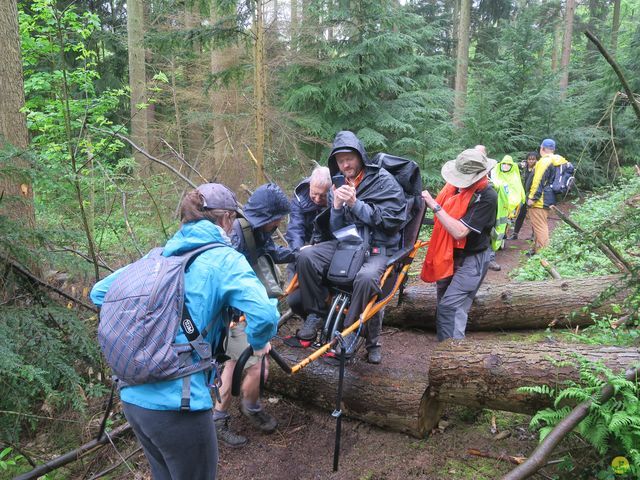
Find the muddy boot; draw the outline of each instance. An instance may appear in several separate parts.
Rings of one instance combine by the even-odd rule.
[[[499,271],[501,270],[501,266],[494,260],[491,260],[488,265],[488,269],[494,271]]]
[[[229,424],[230,417],[229,416],[217,419],[215,421],[217,439],[225,444],[230,447],[234,448],[238,448],[243,446],[247,444],[248,440],[247,438],[234,432],[230,429]]]
[[[317,332],[321,327],[323,322],[322,318],[314,314],[309,314],[306,319],[302,327],[298,331],[296,335],[299,339],[304,340],[313,340],[316,338]]]
[[[265,412],[263,408],[256,410],[252,410],[247,407],[244,402],[241,402],[240,410],[244,416],[248,418],[251,424],[260,430],[265,433],[270,433],[274,432],[278,425],[277,419]]]
[[[368,349],[367,362],[373,364],[380,364],[382,359],[381,346],[377,345],[379,346],[375,346]]]

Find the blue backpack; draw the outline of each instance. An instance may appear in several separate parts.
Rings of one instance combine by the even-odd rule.
[[[569,162],[554,167],[554,176],[551,184],[551,188],[554,193],[566,195],[571,188],[575,181],[574,175],[575,167]]]
[[[113,282],[106,294],[100,312],[98,331],[98,341],[105,357],[114,374],[123,385],[137,385],[172,379],[183,378],[182,409],[189,409],[189,383],[188,376],[196,372],[212,370],[215,366],[212,345],[205,339],[216,319],[212,319],[201,333],[192,321],[185,305],[184,272],[198,255],[212,248],[226,246],[220,243],[212,243],[177,256],[162,256],[162,248],[152,249],[148,255],[129,265]],[[174,343],[180,326],[187,337],[188,343]],[[218,341],[216,351],[222,342]]]

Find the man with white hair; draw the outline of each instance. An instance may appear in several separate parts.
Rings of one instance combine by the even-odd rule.
[[[290,202],[290,218],[285,237],[291,249],[298,252],[302,246],[312,243],[312,238],[314,227],[313,222],[318,214],[327,208],[327,197],[328,191],[331,185],[331,175],[328,167],[322,167],[318,166],[313,170],[311,176],[303,180],[295,189]]]

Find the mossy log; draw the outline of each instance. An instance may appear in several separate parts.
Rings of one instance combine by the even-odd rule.
[[[552,280],[537,282],[513,282],[502,284],[484,283],[480,288],[469,313],[467,331],[492,331],[547,328],[548,326],[565,327],[585,326],[593,323],[590,313],[584,309],[591,304],[590,312],[603,313],[611,313],[612,298],[604,302],[597,302],[598,298],[610,287],[618,293],[612,297],[617,300],[622,294],[623,286],[620,276],[613,275],[588,278]],[[406,288],[399,306],[393,301],[385,308],[384,324],[406,328],[417,328],[435,330],[436,314],[436,291],[435,284],[417,283]]]

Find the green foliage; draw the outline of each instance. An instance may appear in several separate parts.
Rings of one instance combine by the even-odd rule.
[[[45,416],[53,416],[54,412],[69,408],[80,414],[84,413],[88,397],[105,394],[104,388],[92,375],[92,366],[100,364],[100,353],[90,331],[95,326],[78,317],[73,311],[61,307],[32,305],[26,308],[6,307],[0,308],[0,383],[4,393],[0,399],[0,409],[11,414],[0,415],[0,437],[16,442],[23,428],[34,429],[38,426],[38,416],[29,415],[37,404]]]
[[[640,472],[640,405],[638,399],[640,388],[637,379],[633,381],[626,380],[624,372],[616,374],[600,363],[594,363],[579,357],[580,382],[571,382],[564,388],[553,388],[546,386],[523,387],[518,390],[524,393],[545,395],[554,399],[554,406],[540,411],[531,418],[530,427],[539,430],[540,442],[544,439],[554,427],[568,415],[576,404],[591,400],[588,416],[575,428],[575,433],[595,448],[601,456],[611,449],[620,449],[623,455],[629,459],[631,466],[631,474],[637,477]],[[603,403],[598,402],[600,392],[606,384],[612,385],[615,393],[612,398]]]
[[[640,195],[640,177],[635,175],[621,178],[616,184],[608,187],[598,194],[590,196],[588,201],[578,206],[571,213],[571,218],[582,228],[591,235],[597,233],[612,244],[618,251],[632,253],[624,256],[629,258],[640,253],[640,216],[637,196]],[[615,273],[616,269],[608,258],[596,247],[594,243],[567,225],[563,224],[557,226],[552,235],[550,246],[531,258],[522,268],[515,271],[514,275],[517,280],[541,280],[548,276],[540,263],[540,257],[546,258],[564,278]]]
[[[325,26],[333,29],[335,36],[329,39],[313,37],[303,38],[299,45],[301,53],[285,71],[279,94],[283,108],[293,113],[296,124],[306,135],[329,141],[338,130],[348,129],[354,131],[371,152],[386,151],[409,156],[424,164],[433,160],[433,151],[444,145],[449,145],[451,134],[449,121],[452,96],[439,79],[449,67],[449,62],[434,48],[439,31],[437,26],[429,25],[408,6],[402,6],[389,2],[362,0],[330,9]],[[321,12],[323,2],[314,2],[314,9]],[[313,56],[320,61],[309,61]]]

